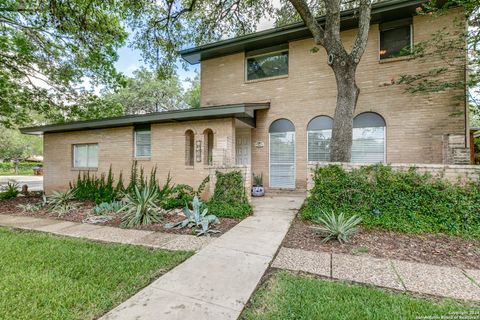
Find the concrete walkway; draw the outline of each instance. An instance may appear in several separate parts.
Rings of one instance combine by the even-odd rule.
[[[406,261],[377,258],[365,255],[332,254],[325,252],[316,252],[282,247],[271,267],[311,273],[326,277],[337,279],[369,284],[394,289],[457,299],[480,301],[480,270],[431,265]]]
[[[215,240],[215,238],[205,237],[198,237],[191,235],[180,235],[149,231],[128,229],[123,229],[112,227],[94,225],[51,219],[0,214],[0,226],[6,226],[18,228],[52,233],[65,236],[84,238],[98,241],[118,243],[140,245],[161,249],[176,250],[197,251]]]
[[[303,195],[294,197],[262,198],[253,200],[254,208],[254,215],[247,218],[229,231],[205,247],[192,257],[155,281],[150,285],[108,313],[101,319],[160,319],[164,320],[171,319],[195,320],[208,319],[237,319],[277,251],[286,233],[295,214],[304,200]]]

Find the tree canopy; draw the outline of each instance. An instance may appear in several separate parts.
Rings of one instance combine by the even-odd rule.
[[[121,23],[126,19],[132,3],[114,0],[72,0],[68,1],[50,0],[41,1],[31,0],[18,1],[14,0],[3,0],[0,5],[0,124],[7,126],[21,125],[30,122],[35,115],[41,114],[51,119],[61,120],[67,111],[80,100],[88,99],[90,92],[78,89],[87,78],[95,85],[113,86],[118,84],[121,79],[113,64],[117,58],[117,49],[124,44],[128,35]]]

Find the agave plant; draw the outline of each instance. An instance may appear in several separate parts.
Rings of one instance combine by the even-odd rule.
[[[191,228],[195,228],[196,236],[205,235],[211,233],[215,233],[220,231],[210,229],[210,223],[216,224],[220,223],[218,219],[215,215],[208,214],[208,208],[201,209],[202,203],[196,195],[192,202],[192,210],[189,209],[188,204],[185,205],[183,212],[185,215],[185,219],[175,223],[171,223],[165,224],[164,228],[184,228],[186,227]]]
[[[111,202],[103,202],[99,204],[92,208],[92,213],[95,215],[104,215],[110,213],[116,213],[121,211],[124,206],[124,203],[120,201],[113,201]]]
[[[125,214],[122,218],[122,226],[127,228],[142,225],[148,225],[154,223],[158,223],[161,219],[161,208],[157,204],[161,196],[158,190],[155,186],[147,185],[143,186],[140,190],[136,184],[130,193],[126,194],[125,205],[118,211],[125,211]]]
[[[347,219],[342,212],[338,216],[333,212],[329,213],[324,213],[322,217],[317,218],[316,222],[322,225],[313,228],[317,230],[318,234],[324,238],[324,243],[330,240],[336,238],[339,242],[343,243],[348,241],[351,235],[352,235],[357,231],[357,227],[360,223],[362,221],[361,217],[355,215]]]

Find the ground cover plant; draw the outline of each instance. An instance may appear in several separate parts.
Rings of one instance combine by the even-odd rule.
[[[235,171],[224,173],[217,171],[216,174],[216,182],[213,196],[207,203],[210,213],[216,215],[217,217],[236,218],[243,218],[251,214],[252,208],[248,201],[247,196],[245,192],[245,188],[243,176],[240,171]]]
[[[16,182],[9,181],[6,185],[0,188],[0,200],[5,200],[17,197],[20,192],[18,191],[19,187],[18,183]]]
[[[93,319],[97,318],[148,284],[154,279],[188,258],[193,253],[155,250],[134,246],[111,244],[102,244],[85,240],[60,237],[48,234],[22,231],[0,228],[0,251],[2,255],[0,267],[0,319]]]
[[[316,168],[313,179],[314,185],[301,212],[301,218],[314,221],[328,212],[344,213],[348,217],[355,215],[362,217],[362,227],[414,233],[441,233],[465,237],[480,238],[480,181],[470,181],[463,184],[452,183],[444,179],[417,172],[414,167],[405,172],[395,171],[390,167],[383,165],[375,165],[354,169],[350,173],[337,165],[330,165]]]
[[[370,320],[399,319],[405,320],[410,319],[417,319],[422,316],[445,316],[457,312],[473,312],[477,310],[471,306],[450,300],[436,300],[414,297],[407,294],[395,293],[372,287],[330,281],[303,275],[297,275],[286,272],[275,272],[253,296],[249,305],[242,315],[241,320],[264,320],[289,319],[306,320],[315,319],[350,320],[366,319]]]

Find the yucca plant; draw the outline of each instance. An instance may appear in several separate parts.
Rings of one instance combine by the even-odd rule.
[[[96,215],[103,215],[111,213],[116,213],[121,211],[124,206],[124,203],[120,201],[113,201],[111,202],[103,202],[99,204],[92,208],[92,213]]]
[[[347,242],[351,236],[357,231],[357,227],[362,221],[361,217],[354,215],[347,219],[343,213],[336,215],[333,211],[330,213],[326,212],[321,216],[314,221],[322,226],[312,227],[317,230],[318,234],[324,238],[324,242],[328,241],[335,238],[341,243]]]
[[[51,206],[52,211],[57,212],[59,216],[62,216],[77,207],[70,202],[75,199],[75,189],[70,189],[64,192],[58,191],[53,191],[51,196],[46,198],[46,204]]]
[[[161,220],[161,208],[157,204],[160,199],[160,194],[157,187],[153,186],[145,185],[142,189],[135,185],[131,192],[127,193],[125,199],[125,204],[119,211],[125,211],[125,214],[122,218],[122,226],[127,228],[142,225],[147,225],[157,223]]]

